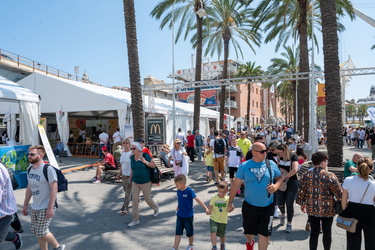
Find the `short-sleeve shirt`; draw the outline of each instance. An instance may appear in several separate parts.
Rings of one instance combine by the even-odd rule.
[[[241,164],[237,170],[236,177],[244,181],[245,187],[245,201],[250,204],[254,206],[260,207],[264,207],[268,206],[273,203],[274,194],[270,194],[268,198],[268,192],[266,188],[270,182],[270,172],[267,166],[265,161],[257,162],[250,160]],[[274,178],[280,176],[280,171],[277,166],[273,161],[270,161],[270,165],[272,172],[272,177]]]
[[[187,138],[187,147],[194,147],[195,136],[191,134],[192,135],[188,135]]]
[[[241,158],[242,160],[243,154],[241,148],[237,146],[237,147],[230,146],[227,153],[228,155],[228,167],[234,167],[238,168],[238,167],[241,163]]]
[[[250,140],[246,138],[244,139],[240,139],[242,138],[238,139],[237,140],[237,144],[241,149],[243,153],[243,155],[246,155],[249,150],[251,146],[252,145]]]
[[[192,189],[188,187],[185,190],[181,191],[182,190],[177,190],[178,202],[178,207],[177,216],[184,218],[189,218],[194,216],[193,204],[193,200],[196,196],[196,195]]]
[[[291,157],[292,158],[288,161],[284,161],[282,156],[281,158],[280,156],[279,164],[278,162],[278,167],[283,169],[287,171],[288,172],[290,172],[292,168],[292,163],[294,162],[298,162],[298,156],[296,154],[292,154]],[[297,180],[297,178],[296,174],[289,178],[289,180]]]
[[[351,161],[347,161],[344,166],[344,179],[352,175],[358,175],[358,173],[356,172],[351,172],[349,168],[352,167],[356,168],[356,163],[354,163],[354,162],[350,160]]]
[[[103,132],[100,134],[99,133],[100,144],[106,144],[108,142],[109,136],[107,133]]]
[[[48,182],[43,173],[43,170],[45,163],[43,163],[35,169],[32,166],[28,174],[28,182],[30,186],[31,192],[33,198],[33,202],[31,206],[33,210],[47,209],[50,199],[50,191],[51,193],[50,183],[57,181],[57,176],[55,171],[51,165],[47,169]]]
[[[210,153],[206,153],[205,158],[206,156],[205,160],[206,162],[206,166],[212,166],[210,167],[214,166],[213,159],[213,151],[210,151]]]
[[[374,201],[373,199],[375,196],[375,182],[370,180],[371,179],[365,180],[363,179],[358,176],[351,176],[345,179],[342,187],[346,190],[348,191],[348,200],[351,202],[360,203],[362,198],[363,197],[362,204],[373,205],[374,205]],[[370,184],[364,197],[363,196],[365,191],[369,183],[371,183]]]
[[[210,147],[212,147],[214,153],[215,147],[214,149],[215,144],[215,140],[218,139],[219,139],[221,138],[213,138],[215,139],[211,139],[210,143]],[[221,154],[213,153],[213,158],[217,158],[225,156],[223,155],[225,154]],[[223,140],[224,144],[224,147],[226,147],[226,145],[227,145],[225,140],[223,139],[220,140]]]
[[[227,224],[228,220],[228,213],[227,208],[229,200],[229,196],[227,196],[227,195],[222,198],[219,197],[218,194],[215,194],[211,199],[209,204],[212,206],[212,213],[210,217],[210,219],[218,223]]]
[[[132,181],[137,184],[143,184],[147,183],[151,181],[150,176],[150,172],[149,167],[139,160],[135,160],[134,155],[131,156],[131,161],[132,177]],[[151,157],[146,153],[143,153],[143,158],[148,162],[152,161],[151,160]]]
[[[112,137],[113,137],[113,142],[116,143],[117,143],[122,141],[122,137],[121,133],[117,131],[117,132],[114,133]]]
[[[109,165],[110,165],[114,168],[116,168],[114,158],[112,154],[108,153],[105,155],[104,162]]]

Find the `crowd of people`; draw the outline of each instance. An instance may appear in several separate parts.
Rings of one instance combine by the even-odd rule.
[[[174,244],[172,250],[178,249],[184,229],[189,240],[187,250],[194,249],[194,217],[193,200],[203,207],[207,215],[210,215],[210,228],[212,249],[217,249],[217,237],[219,237],[220,249],[225,249],[225,236],[228,214],[234,210],[233,200],[242,193],[244,197],[242,207],[244,234],[246,238],[246,249],[254,249],[256,235],[259,249],[267,249],[272,231],[273,219],[279,218],[279,224],[285,227],[285,233],[292,233],[295,203],[299,205],[303,213],[307,213],[306,230],[310,231],[309,249],[317,249],[319,234],[323,233],[323,249],[330,249],[332,238],[332,229],[333,219],[336,214],[335,205],[339,200],[344,210],[340,215],[357,218],[359,222],[354,233],[347,232],[347,249],[361,249],[361,232],[364,232],[365,249],[375,249],[375,240],[372,236],[375,231],[375,183],[372,177],[373,163],[371,158],[355,154],[352,160],[346,163],[344,169],[344,182],[342,186],[335,174],[327,171],[328,157],[324,149],[312,154],[310,145],[298,132],[289,127],[254,128],[249,134],[242,130],[237,137],[235,130],[218,130],[212,129],[206,138],[197,131],[188,131],[186,137],[180,128],[172,145],[163,145],[161,154],[166,166],[174,169],[178,204],[176,211],[176,227]],[[96,172],[91,181],[95,183],[101,183],[103,171],[116,169],[116,162],[120,167],[116,178],[121,179],[125,197],[120,210],[120,215],[124,216],[130,213],[129,204],[132,203],[130,228],[140,224],[139,203],[141,191],[146,204],[153,210],[153,217],[159,216],[159,206],[151,196],[152,188],[150,169],[157,167],[153,157],[142,138],[132,141],[125,137],[118,146],[116,157],[110,152],[103,142],[101,149],[104,158],[95,164]],[[31,166],[28,176],[29,184],[27,188],[22,213],[28,215],[30,197],[34,198],[31,207],[31,223],[32,233],[36,235],[41,249],[48,249],[48,244],[52,245],[53,249],[64,249],[65,245],[59,243],[49,230],[49,226],[56,209],[57,178],[55,172],[48,168],[48,179],[43,173],[45,151],[43,146],[33,146],[29,148],[28,159]],[[208,205],[204,204],[188,186],[189,165],[194,162],[205,165],[206,181],[217,186],[217,193],[213,196]],[[12,192],[6,187],[7,193],[2,192],[3,197],[8,203],[0,202],[0,228],[5,230],[0,231],[0,245],[8,230],[8,226],[17,210]],[[318,127],[317,136],[321,145],[325,145],[324,132]],[[1,172],[3,186],[9,184],[7,173]],[[16,231],[12,241],[22,244],[19,233]]]

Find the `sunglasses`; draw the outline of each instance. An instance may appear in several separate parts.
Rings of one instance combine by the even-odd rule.
[[[266,153],[268,151],[266,150],[259,150],[261,151],[254,150],[254,151],[259,153],[262,154]]]
[[[181,142],[177,142],[176,144],[181,144]]]
[[[35,153],[28,153],[27,156],[35,156],[37,154]]]
[[[131,150],[136,150],[136,148],[131,148]]]

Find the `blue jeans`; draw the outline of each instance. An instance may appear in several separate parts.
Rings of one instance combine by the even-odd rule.
[[[202,159],[202,146],[196,146],[196,153],[198,161],[201,161]]]
[[[359,139],[359,141],[357,145],[357,148],[363,148],[364,140],[365,139]]]

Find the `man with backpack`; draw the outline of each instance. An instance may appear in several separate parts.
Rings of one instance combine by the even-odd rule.
[[[43,174],[45,164],[43,160],[45,153],[45,148],[40,145],[29,147],[28,160],[31,165],[28,171],[28,185],[26,190],[23,211],[23,215],[28,216],[28,206],[32,195],[33,197],[33,202],[31,206],[31,233],[37,236],[40,249],[48,249],[48,244],[52,245],[53,249],[57,250],[61,250],[65,249],[65,245],[58,242],[54,236],[49,230],[49,226],[56,209],[56,197],[58,190],[58,178],[55,170],[53,166],[48,166],[47,171],[47,175]]]
[[[213,152],[214,170],[216,182],[215,185],[219,185],[218,184],[221,178],[223,182],[225,178],[224,173],[224,160],[225,156],[227,153],[226,141],[219,136],[219,132],[215,129],[214,134],[215,138],[210,141],[210,147]],[[219,178],[219,172],[220,174],[220,179]]]

